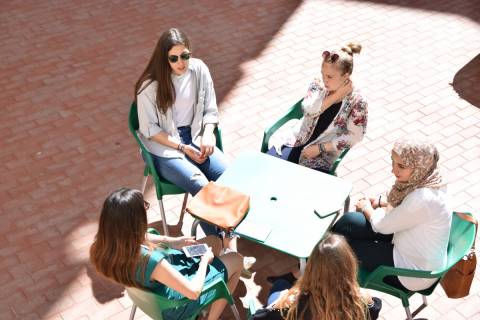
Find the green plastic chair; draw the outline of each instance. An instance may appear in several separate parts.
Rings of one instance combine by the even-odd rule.
[[[170,300],[153,292],[137,288],[129,287],[126,290],[130,298],[134,304],[131,311],[129,320],[133,320],[135,315],[136,309],[138,307],[147,315],[153,319],[162,320],[163,319],[163,311],[173,308],[181,307],[193,302],[187,298],[185,298],[178,300]],[[192,316],[188,318],[194,320],[199,315],[202,310],[215,301],[219,299],[226,299],[231,308],[236,320],[241,320],[233,299],[223,279],[219,278],[204,287],[199,299],[205,297],[207,297],[203,304],[199,305]]]
[[[268,150],[268,144],[271,137],[277,130],[290,120],[303,118],[302,106],[303,98],[296,103],[278,120],[272,125],[268,128],[264,130],[264,133],[261,148],[261,153],[266,153]],[[336,171],[340,163],[348,152],[350,148],[345,148],[341,153],[334,162],[330,170],[329,174],[336,176]],[[350,196],[345,200],[344,212],[348,211],[350,203]]]
[[[275,132],[287,122],[294,119],[299,119],[303,117],[302,105],[303,97],[294,105],[278,120],[272,125],[269,128],[265,129],[263,139],[262,141],[261,152],[265,154],[268,150],[268,144],[271,137]],[[336,170],[338,166],[349,150],[349,148],[345,148],[339,156],[335,161],[329,173],[332,175],[336,175]]]
[[[127,287],[126,290],[133,303],[129,319],[133,320],[136,312],[136,308],[138,307],[146,314],[153,319],[163,320],[163,311],[169,309],[183,306],[192,302],[192,300],[185,298],[178,300],[170,300],[151,291],[132,287]],[[229,291],[227,286],[223,279],[219,278],[205,286],[204,287],[199,298],[206,297],[205,301],[197,308],[189,319],[193,320],[199,315],[202,310],[215,301],[219,299],[226,299],[231,308],[234,315],[237,320],[241,320],[232,296]],[[154,228],[148,228],[147,232],[150,233],[159,235],[160,233]]]
[[[144,169],[141,190],[143,194],[149,177],[150,175],[153,179],[162,219],[163,233],[168,236],[168,226],[166,220],[165,212],[162,199],[166,195],[173,195],[185,193],[178,224],[182,223],[185,212],[185,209],[188,198],[188,192],[170,182],[159,175],[155,168],[152,156],[149,153],[138,136],[137,131],[139,128],[139,123],[138,119],[137,106],[135,102],[133,102],[129,114],[129,128],[136,141],[140,148],[141,153],[146,162]],[[216,145],[220,150],[223,150],[223,146],[222,142],[220,129],[218,127],[215,129]]]
[[[358,279],[361,287],[375,290],[386,293],[401,299],[407,315],[407,319],[411,320],[422,310],[427,306],[426,296],[432,293],[445,273],[450,269],[469,252],[474,242],[475,236],[475,225],[458,217],[456,214],[453,214],[447,253],[447,267],[441,270],[431,271],[412,270],[385,266],[378,266],[373,272],[369,272],[362,268],[359,269]],[[431,287],[424,290],[418,291],[401,290],[383,282],[385,276],[401,276],[421,278],[439,278]],[[423,304],[412,313],[410,312],[409,303],[409,298],[416,293],[422,294]]]

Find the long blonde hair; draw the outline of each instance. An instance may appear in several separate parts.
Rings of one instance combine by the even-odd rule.
[[[305,273],[289,291],[280,300],[275,306],[281,309],[289,308],[286,318],[288,320],[305,319],[307,308],[314,319],[331,320],[356,320],[368,318],[367,305],[361,295],[357,280],[357,262],[354,253],[343,236],[334,234],[327,234],[312,251],[306,266]],[[303,294],[306,294],[306,304],[304,310],[299,310],[298,302]]]

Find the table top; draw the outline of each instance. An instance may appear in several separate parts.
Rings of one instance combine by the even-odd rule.
[[[346,180],[301,166],[258,152],[245,152],[238,156],[217,181],[217,183],[233,188],[250,196],[250,208],[246,218],[236,227],[235,232],[241,236],[299,258],[305,258],[309,256],[313,247],[323,236],[335,219],[335,213],[342,208],[345,200],[352,190],[352,184]]]

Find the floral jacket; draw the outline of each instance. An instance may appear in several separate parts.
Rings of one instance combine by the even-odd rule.
[[[339,112],[326,130],[316,139],[306,146],[317,145],[321,143],[331,142],[334,147],[334,152],[322,153],[313,159],[306,159],[302,154],[299,160],[299,164],[311,168],[319,168],[325,170],[330,170],[334,162],[340,154],[345,148],[350,148],[362,140],[366,132],[367,120],[368,114],[367,107],[367,103],[365,99],[358,90],[354,89],[352,93],[343,99]],[[287,138],[284,144],[288,146],[297,146],[305,144],[312,134],[321,113],[321,105],[326,95],[326,91],[318,82],[312,82],[309,87],[302,104],[304,115],[296,129],[294,129],[291,136]]]

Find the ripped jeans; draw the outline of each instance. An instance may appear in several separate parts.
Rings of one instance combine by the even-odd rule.
[[[225,171],[227,162],[225,156],[222,151],[215,147],[214,153],[203,163],[199,164],[185,156],[185,158],[169,158],[161,157],[151,154],[153,158],[154,164],[161,176],[188,192],[193,196],[204,186],[210,181],[216,181],[221,174]],[[199,149],[192,141],[191,131],[191,127],[179,127],[178,129],[182,143],[187,144]],[[209,224],[201,222],[201,225],[206,235],[217,234],[216,228]]]

